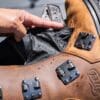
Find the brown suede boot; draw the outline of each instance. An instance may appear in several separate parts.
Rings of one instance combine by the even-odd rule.
[[[88,0],[66,0],[67,13],[68,17],[67,24],[70,27],[74,28],[74,31],[68,43],[68,45],[63,52],[58,55],[56,55],[38,63],[30,65],[23,67],[14,66],[8,67],[0,67],[0,87],[1,85],[0,97],[4,100],[33,100],[37,99],[42,100],[100,100],[100,40],[99,36],[100,32],[99,27],[96,21],[100,21],[99,17],[94,18],[90,10],[87,5],[88,5],[87,2],[83,2],[85,1],[90,1]],[[96,17],[97,15],[95,11]]]

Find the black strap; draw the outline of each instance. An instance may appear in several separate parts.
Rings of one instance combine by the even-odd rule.
[[[100,37],[100,7],[99,3],[100,5],[100,0],[84,0],[84,2],[88,8],[94,20],[96,27],[99,37]]]

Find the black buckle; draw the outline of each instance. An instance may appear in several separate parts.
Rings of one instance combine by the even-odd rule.
[[[74,64],[69,60],[66,61],[66,62],[59,66],[56,70],[57,75],[59,78],[64,84],[65,85],[66,85],[71,82],[77,78],[78,78],[79,74],[79,73],[76,68]]]
[[[42,18],[47,19],[54,21],[59,22],[64,24],[64,22],[61,11],[59,6],[52,4],[47,4],[47,6],[46,6],[42,15]]]
[[[96,38],[94,35],[88,33],[82,32],[81,31],[76,41],[75,46],[76,47],[80,49],[89,50],[91,50],[93,45]]]
[[[40,98],[42,95],[40,84],[39,79],[35,77],[36,78],[25,80],[22,82],[22,90],[24,98],[24,100],[32,100]]]

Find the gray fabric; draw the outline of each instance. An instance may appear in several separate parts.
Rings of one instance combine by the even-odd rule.
[[[41,29],[37,29],[33,30],[35,29],[31,30],[33,29],[30,30],[28,35],[23,39],[26,51],[27,59],[25,64],[30,63],[34,63],[44,59],[52,55],[57,54],[62,51],[63,51],[63,50],[67,45],[67,43],[70,37],[73,30],[74,29],[71,29],[66,27],[60,30],[49,30],[45,29],[47,30],[43,29],[45,30]]]
[[[34,63],[44,59],[50,56],[57,54],[62,51],[63,51],[63,50],[66,46],[69,39],[73,30],[74,29],[71,29],[66,27],[64,28],[59,30],[49,29],[38,29],[40,28],[34,29],[30,29],[27,36],[23,39],[23,40],[25,47],[26,51],[27,59],[25,63],[25,64]],[[59,22],[64,24],[64,22],[61,11],[60,7],[56,5],[52,4],[47,4],[44,9],[43,11],[42,18],[47,19],[53,21]]]

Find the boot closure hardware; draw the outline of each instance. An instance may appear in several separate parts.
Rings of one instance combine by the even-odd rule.
[[[64,84],[65,85],[66,85],[74,80],[79,77],[79,73],[74,64],[69,60],[66,61],[66,62],[59,66],[56,70],[57,75],[59,78]]]
[[[80,49],[89,50],[91,50],[93,46],[94,42],[96,38],[94,35],[88,33],[82,32],[81,31],[76,41],[75,46],[76,47]]]
[[[40,84],[40,83],[38,79],[39,78],[34,77],[36,78],[25,80],[22,82],[22,91],[24,96],[24,100],[34,100],[40,98],[42,95]]]

